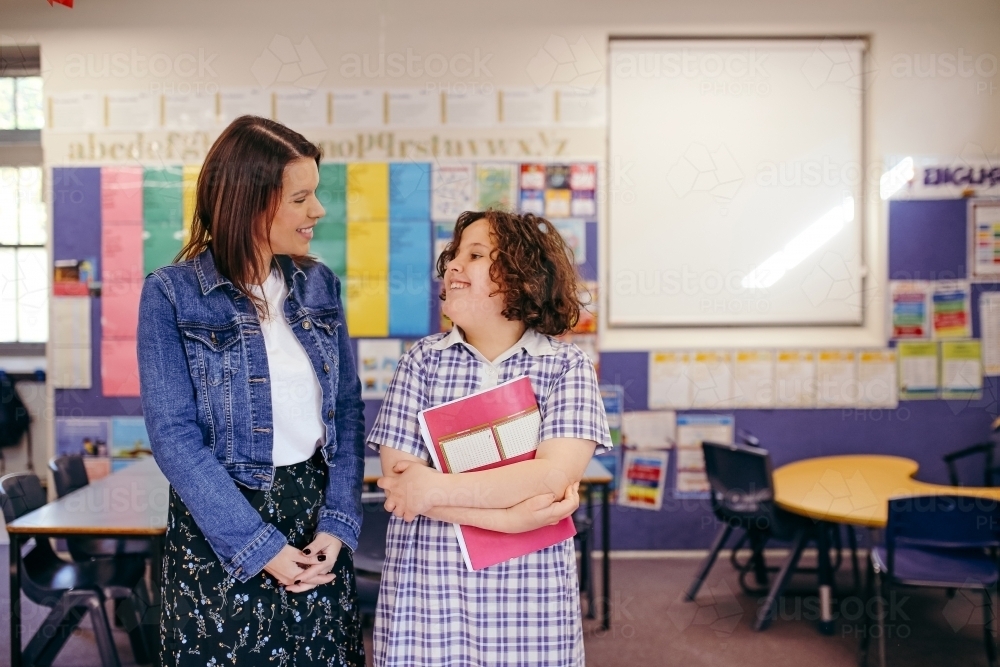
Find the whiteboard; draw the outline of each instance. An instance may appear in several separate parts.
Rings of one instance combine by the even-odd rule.
[[[863,155],[866,44],[863,40],[615,39],[610,40],[608,212],[608,327],[863,325],[864,270],[862,249],[865,178]]]

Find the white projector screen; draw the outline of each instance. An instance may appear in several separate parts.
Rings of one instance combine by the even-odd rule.
[[[719,39],[611,39],[610,46],[609,118],[608,323],[610,327],[862,325],[864,184],[863,137],[866,44],[861,40]]]

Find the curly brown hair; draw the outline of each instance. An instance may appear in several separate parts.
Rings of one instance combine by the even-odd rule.
[[[558,336],[567,332],[578,323],[581,305],[577,289],[578,278],[571,250],[559,232],[550,221],[532,214],[518,214],[490,209],[482,212],[468,211],[458,216],[453,238],[437,260],[437,278],[443,280],[448,264],[457,254],[464,230],[480,218],[488,221],[494,246],[491,256],[490,278],[499,286],[498,292],[504,295],[503,316],[510,320],[517,320],[543,334]],[[439,298],[446,300],[443,286]]]

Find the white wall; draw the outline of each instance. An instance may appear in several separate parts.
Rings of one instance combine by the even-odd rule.
[[[874,68],[867,122],[869,163],[878,165],[888,156],[915,155],[996,159],[1000,150],[1000,4],[994,0],[955,0],[946,4],[929,0],[745,1],[734,0],[615,2],[588,0],[509,0],[505,2],[323,2],[284,4],[252,0],[238,2],[81,0],[73,10],[35,0],[0,0],[0,43],[37,41],[41,46],[47,91],[133,89],[161,90],[176,86],[260,85],[273,82],[253,65],[278,35],[297,43],[308,37],[323,62],[315,66],[323,87],[491,85],[541,85],[559,80],[545,70],[560,42],[592,52],[605,63],[608,35],[870,35]],[[875,197],[870,197],[867,243],[871,285],[875,285],[866,328],[854,331],[751,330],[737,333],[742,345],[832,344],[879,345],[884,338],[881,293],[885,283],[885,210]],[[562,140],[566,156],[606,159],[607,195],[620,196],[630,189],[627,168],[604,154],[605,132],[602,128],[552,131],[547,146],[532,132],[533,150],[548,156]],[[733,330],[682,331],[604,331],[603,349],[643,349],[674,345],[732,345]],[[367,60],[375,69],[380,53],[409,55],[416,66],[454,60],[457,69],[435,78],[426,74],[353,76],[343,66]],[[47,161],[63,162],[65,143],[46,138]],[[177,64],[162,76],[147,71],[154,55],[158,64]],[[99,73],[105,58],[116,58],[121,70]],[[86,76],[88,59],[100,76]],[[466,72],[478,59],[480,71]],[[567,62],[560,72],[572,71],[573,62]]]

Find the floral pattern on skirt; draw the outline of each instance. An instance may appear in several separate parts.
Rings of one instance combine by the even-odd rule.
[[[171,488],[163,567],[161,626],[163,666],[219,667],[225,665],[264,665],[278,667],[321,665],[332,667],[365,665],[364,650],[353,563],[349,550],[342,547],[333,570],[336,580],[302,593],[289,593],[264,570],[243,584],[226,572],[177,493]],[[275,525],[297,549],[311,543],[323,502],[327,471],[322,459],[316,457],[309,461],[275,469],[274,483],[268,492],[239,488],[265,521]]]

